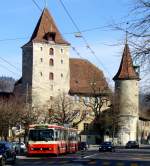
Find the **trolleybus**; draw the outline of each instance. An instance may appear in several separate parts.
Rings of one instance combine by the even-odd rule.
[[[65,153],[72,153],[77,151],[78,149],[78,137],[77,130],[72,128],[67,128],[62,126],[47,124],[34,124],[29,126],[27,144],[27,154],[28,156],[32,156],[34,154],[55,154],[57,155]]]

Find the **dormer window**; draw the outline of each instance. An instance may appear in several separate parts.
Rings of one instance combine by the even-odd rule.
[[[54,55],[54,50],[55,49],[51,48],[49,50],[49,55]]]
[[[55,32],[49,32],[47,33],[46,33],[44,37],[47,41],[51,41],[55,42],[55,38],[56,34]]]

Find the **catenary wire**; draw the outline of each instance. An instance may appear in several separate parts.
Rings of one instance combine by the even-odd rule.
[[[0,59],[11,66],[15,69],[20,72],[20,70],[14,65],[7,60],[1,57],[0,58]]]
[[[80,34],[81,34],[81,38],[82,38],[86,45],[86,48],[90,50],[90,51],[97,60],[101,65],[107,72],[110,76],[111,78],[111,75],[107,69],[104,65],[100,60],[97,55],[96,55],[94,51],[91,47],[87,41],[87,40],[83,35],[81,31],[76,23],[67,9],[62,0],[59,0],[59,1],[64,9],[66,13],[75,27]]]

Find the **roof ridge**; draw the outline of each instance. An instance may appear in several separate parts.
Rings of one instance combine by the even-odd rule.
[[[49,41],[49,39],[54,42],[58,44],[62,44],[71,45],[66,41],[65,41],[57,27],[55,22],[52,16],[47,8],[44,8],[40,17],[33,32],[29,42],[45,42]]]

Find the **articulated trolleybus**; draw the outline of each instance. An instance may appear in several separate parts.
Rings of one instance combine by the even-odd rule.
[[[78,149],[78,137],[77,130],[72,128],[66,128],[62,126],[47,124],[34,124],[29,126],[28,136],[27,149],[27,154],[28,156],[32,156],[34,154],[55,154],[57,155],[65,153],[75,153]]]

